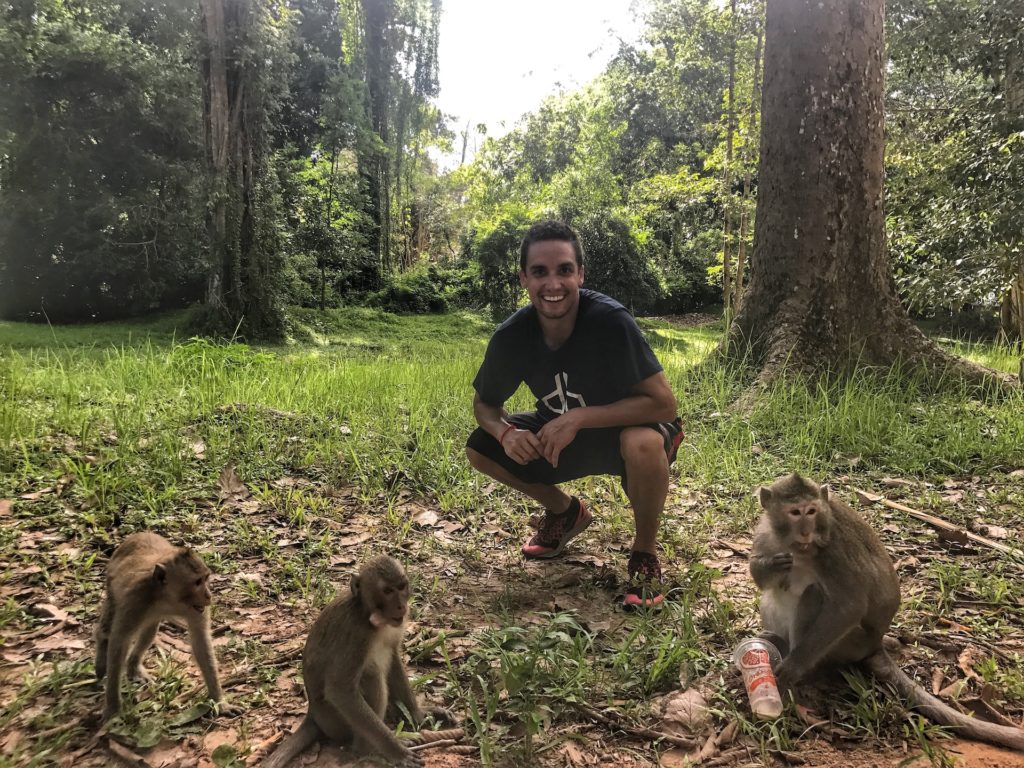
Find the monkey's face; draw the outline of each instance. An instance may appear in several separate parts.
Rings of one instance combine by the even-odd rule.
[[[189,610],[201,613],[211,604],[212,596],[209,586],[210,571],[204,564],[198,561],[180,569],[178,583],[177,581],[178,602]]]
[[[788,531],[792,550],[797,554],[811,554],[815,545],[819,543],[819,535],[818,525],[821,518],[821,502],[817,499],[804,499],[780,505],[777,516]]]
[[[376,578],[368,585],[365,578],[361,579],[356,588],[356,593],[360,596],[369,615],[369,621],[375,627],[379,628],[387,626],[396,627],[403,626],[407,613],[409,594],[409,584],[404,575],[387,578]]]

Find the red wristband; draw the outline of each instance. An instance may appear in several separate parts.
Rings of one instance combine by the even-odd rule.
[[[504,438],[510,430],[514,430],[518,428],[513,424],[508,424],[501,434],[498,441],[503,448],[503,442]]]

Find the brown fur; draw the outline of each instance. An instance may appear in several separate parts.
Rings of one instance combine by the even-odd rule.
[[[340,743],[351,743],[356,753],[377,755],[405,768],[422,765],[420,758],[399,742],[384,720],[389,710],[394,711],[397,704],[403,705],[418,726],[423,716],[409,684],[401,656],[409,591],[408,579],[400,563],[387,556],[378,556],[363,565],[347,594],[339,596],[323,610],[310,630],[303,653],[303,673],[309,705],[308,712],[301,725],[264,764],[264,768],[283,768],[312,743],[325,737]]]
[[[970,718],[933,697],[900,670],[882,647],[882,640],[901,602],[898,578],[889,555],[871,527],[843,501],[830,495],[828,486],[820,486],[793,473],[760,490],[760,500],[764,511],[756,528],[750,558],[750,573],[761,590],[761,620],[769,635],[779,642],[784,658],[775,673],[782,687],[791,687],[818,669],[862,661],[879,680],[893,685],[920,712],[936,722],[956,728],[958,734],[1024,751],[1024,730]]]
[[[184,619],[187,624],[193,653],[212,699],[219,702],[223,698],[211,639],[208,607],[212,599],[208,584],[210,570],[197,555],[187,548],[174,546],[156,533],[144,532],[128,536],[112,555],[107,567],[106,596],[95,632],[96,649],[95,668],[97,679],[107,678],[103,721],[118,714],[121,708],[120,685],[122,671],[126,670],[130,677],[146,676],[141,667],[142,656],[152,643],[161,622],[171,618]]]

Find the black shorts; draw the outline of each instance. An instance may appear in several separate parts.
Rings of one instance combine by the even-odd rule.
[[[467,446],[502,466],[514,476],[528,483],[553,485],[592,475],[618,475],[625,486],[625,468],[620,446],[620,437],[623,427],[617,427],[580,430],[575,438],[560,454],[557,468],[541,457],[523,465],[510,458],[495,438],[478,426],[468,437]],[[674,461],[683,435],[681,418],[671,422],[644,425],[660,432],[664,440],[666,453],[670,464]],[[536,433],[547,422],[535,412],[512,414],[506,420],[517,427]]]

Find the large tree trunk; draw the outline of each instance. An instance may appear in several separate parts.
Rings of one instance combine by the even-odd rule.
[[[255,93],[253,66],[248,60],[259,61],[265,54],[246,50],[257,43],[254,31],[262,0],[201,0],[205,51],[203,62],[204,121],[210,182],[209,225],[210,264],[207,291],[207,329],[232,334],[238,331],[251,338],[277,338],[283,332],[283,316],[277,301],[275,281],[279,257],[273,223],[273,205],[266,188],[269,181],[265,158],[266,94]]]
[[[725,356],[757,366],[764,384],[784,369],[812,372],[849,370],[858,365],[890,365],[901,359],[908,367],[951,368],[977,384],[1000,376],[947,354],[924,336],[911,322],[897,298],[885,247],[883,205],[883,0],[767,0],[764,79],[755,244],[750,265],[750,281],[740,310],[731,326]]]

